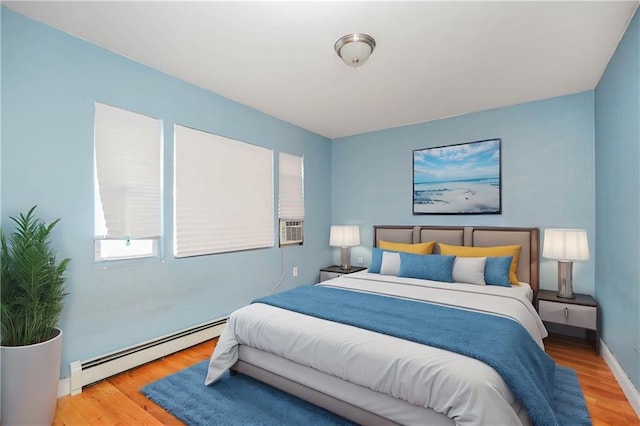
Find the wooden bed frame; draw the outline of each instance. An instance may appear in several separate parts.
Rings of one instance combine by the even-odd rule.
[[[411,243],[434,241],[452,245],[459,245],[480,247],[502,245],[521,245],[517,271],[518,280],[529,283],[534,292],[534,299],[537,294],[539,283],[539,228],[501,227],[442,226],[380,225],[373,227],[375,247],[380,240],[396,242]],[[243,359],[243,348],[241,345],[239,361],[231,368],[232,374],[240,372],[330,411],[359,424],[392,425],[397,423],[370,411],[346,402],[326,392],[320,391],[248,362]],[[429,423],[447,424],[439,413],[430,410],[435,416]]]

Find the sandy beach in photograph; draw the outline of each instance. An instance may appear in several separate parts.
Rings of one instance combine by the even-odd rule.
[[[414,213],[483,213],[500,211],[500,198],[499,187],[495,184],[495,180],[484,181],[467,181],[426,183],[416,184],[414,191]]]

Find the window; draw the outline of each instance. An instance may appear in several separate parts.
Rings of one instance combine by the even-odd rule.
[[[271,150],[208,133],[176,125],[174,147],[174,253],[176,257],[184,257],[269,247],[274,245],[273,154]]]
[[[304,219],[305,212],[304,207],[304,161],[303,157],[293,155],[285,153],[279,153],[279,201],[278,210],[280,219]]]
[[[94,130],[95,232],[95,260],[100,261],[159,256],[158,241],[161,236],[161,187],[162,165],[162,121],[140,114],[102,104],[96,102]]]

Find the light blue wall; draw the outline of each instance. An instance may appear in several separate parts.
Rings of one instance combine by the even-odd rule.
[[[640,390],[640,11],[636,13],[595,91],[596,213],[596,295],[602,307],[603,339],[634,384]]]
[[[319,268],[331,262],[331,251],[328,245],[330,221],[330,177],[331,145],[329,140],[241,105],[63,33],[2,8],[2,109],[1,200],[3,229],[10,230],[9,218],[37,203],[39,214],[46,222],[61,216],[54,242],[60,256],[73,258],[68,275],[68,295],[61,322],[64,338],[62,377],[67,376],[69,362],[97,355],[220,317],[270,291],[281,275],[281,250],[276,248],[176,260],[172,256],[172,126],[177,123],[273,149],[276,162],[279,150],[305,156],[306,229],[304,246],[285,249],[286,275],[282,288],[317,282]],[[165,255],[163,262],[141,262],[126,266],[103,268],[93,262],[93,117],[95,100],[163,119],[165,124],[164,239]],[[291,267],[299,266],[299,277],[291,277]]]
[[[378,224],[478,225],[495,226],[532,226],[541,228],[556,227],[586,228],[588,232],[591,254],[593,259],[595,235],[595,213],[593,91],[429,122],[334,140],[332,150],[332,223],[359,224],[363,234],[362,245],[351,250],[354,263],[360,255],[368,265],[373,236],[372,226]],[[412,150],[480,140],[502,137],[502,215],[412,215]],[[574,264],[574,291],[594,294],[594,265],[592,261]],[[554,260],[541,259],[541,288],[557,289],[557,264]]]

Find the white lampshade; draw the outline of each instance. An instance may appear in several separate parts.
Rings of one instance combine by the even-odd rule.
[[[330,237],[330,246],[345,247],[349,247],[356,246],[360,244],[360,235],[358,226],[344,225],[340,226],[331,226]]]
[[[589,259],[589,252],[587,234],[586,230],[582,229],[546,229],[544,233],[543,257],[553,259],[568,261],[584,261]]]
[[[376,45],[375,40],[370,36],[366,34],[356,33],[343,36],[335,43],[334,48],[339,57],[343,60],[345,64],[355,68],[365,63],[373,51]]]

